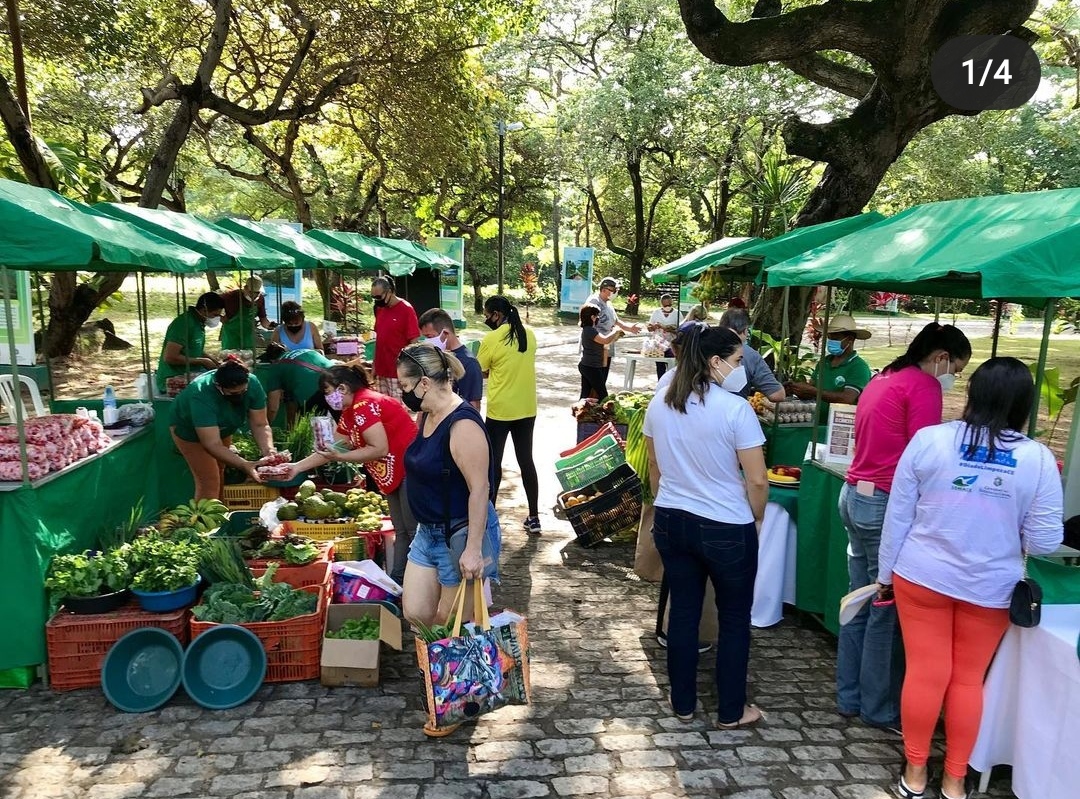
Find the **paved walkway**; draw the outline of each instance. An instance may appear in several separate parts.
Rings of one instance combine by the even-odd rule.
[[[420,681],[412,652],[385,653],[382,685],[376,689],[327,689],[315,682],[265,686],[251,703],[229,711],[203,711],[181,693],[158,712],[131,716],[114,710],[97,689],[55,694],[39,686],[27,691],[0,691],[0,799],[234,796],[238,799],[523,799],[530,797],[730,797],[734,799],[885,799],[902,755],[899,738],[841,718],[833,712],[834,639],[815,624],[792,615],[777,627],[753,632],[750,696],[770,713],[767,724],[741,732],[712,729],[711,660],[703,656],[700,671],[702,705],[693,724],[681,724],[669,712],[664,654],[652,636],[657,587],[634,578],[632,545],[605,545],[586,551],[573,544],[569,526],[543,513],[544,536],[528,539],[519,526],[524,514],[510,455],[500,505],[506,529],[499,601],[530,616],[535,704],[526,708],[506,708],[440,741],[428,741],[421,733]],[[543,505],[550,506],[557,487],[550,468],[555,453],[573,441],[573,424],[567,407],[576,395],[575,351],[572,330],[550,332],[542,360],[541,412],[536,445]],[[1011,797],[1006,778],[992,782],[991,796]]]

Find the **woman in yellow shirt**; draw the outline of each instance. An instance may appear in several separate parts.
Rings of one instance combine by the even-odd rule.
[[[501,476],[501,467],[507,436],[512,437],[530,513],[523,523],[528,534],[539,535],[541,531],[538,513],[538,479],[533,457],[533,435],[537,412],[537,398],[535,360],[537,345],[534,333],[522,323],[517,309],[503,296],[489,297],[484,306],[485,322],[491,330],[482,340],[477,355],[481,369],[488,380],[488,402],[485,422],[491,441],[495,470],[493,495],[497,495]]]

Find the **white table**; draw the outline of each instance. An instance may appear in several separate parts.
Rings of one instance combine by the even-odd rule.
[[[750,623],[755,627],[767,627],[777,624],[783,619],[783,603],[795,604],[796,525],[786,510],[778,503],[768,502],[759,539],[758,565]]]
[[[1080,605],[1043,605],[1040,626],[1028,629],[1010,626],[989,670],[984,690],[984,711],[978,737],[969,765],[984,774],[978,790],[985,792],[991,768],[998,764],[1012,764],[1012,792],[1020,799],[1075,799],[1080,793],[1080,760],[1076,748],[1080,738],[1080,661],[1077,654],[1077,641],[1080,634]]]
[[[623,390],[632,390],[636,367],[638,361],[645,361],[655,363],[662,362],[672,366],[676,363],[675,357],[657,357],[645,356],[638,353],[625,353],[624,357],[626,361],[626,366],[624,372],[624,377]]]

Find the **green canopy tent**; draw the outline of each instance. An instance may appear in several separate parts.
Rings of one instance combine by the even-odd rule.
[[[411,275],[418,266],[424,265],[420,259],[408,255],[377,240],[358,233],[319,229],[308,230],[305,235],[330,246],[349,255],[362,265],[361,269],[371,271],[384,270],[394,277]]]
[[[91,207],[93,211],[129,222],[165,239],[203,254],[207,258],[207,271],[269,271],[294,268],[296,262],[294,256],[264,245],[250,238],[234,234],[192,215],[159,209],[147,209],[135,206],[112,203],[100,203]],[[186,302],[186,286],[181,276],[177,300],[177,314],[182,313]]]
[[[841,286],[959,298],[996,298],[1044,308],[1044,332],[1036,373],[1036,384],[1041,387],[1055,298],[1080,296],[1080,273],[1076,264],[1080,246],[1080,188],[964,199],[920,205],[779,264],[767,271],[768,286]],[[1029,431],[1033,434],[1038,407],[1033,409]]]
[[[663,266],[650,270],[645,275],[655,283],[660,283],[675,279],[693,279],[715,265],[721,263],[745,249],[763,241],[757,237],[726,237],[706,245]]]
[[[4,270],[3,283],[5,305],[10,303],[6,273],[8,268],[39,272],[80,271],[163,272],[181,275],[199,272],[206,267],[206,259],[196,251],[174,244],[124,221],[92,214],[86,206],[71,201],[51,191],[8,180],[0,180],[0,227],[4,232],[0,240],[0,269]],[[145,284],[142,280],[137,296],[143,352],[144,371],[149,372],[149,333],[146,323]],[[13,313],[7,315],[10,359],[14,378],[18,382],[18,367],[15,356]],[[21,428],[21,403],[15,405]],[[24,483],[28,477],[24,468]]]
[[[450,257],[432,250],[414,241],[403,239],[376,238],[375,241],[399,251],[422,262],[432,268],[439,269],[445,267],[459,267],[458,262]]]
[[[363,269],[366,265],[357,257],[335,248],[317,238],[305,235],[286,222],[255,221],[226,217],[216,221],[215,225],[233,234],[254,240],[262,245],[289,255],[295,259],[297,269]]]

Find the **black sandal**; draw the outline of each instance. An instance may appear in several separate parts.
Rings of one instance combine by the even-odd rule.
[[[902,772],[898,781],[893,790],[894,794],[901,799],[924,799],[925,790],[915,791],[908,786],[904,779]]]

